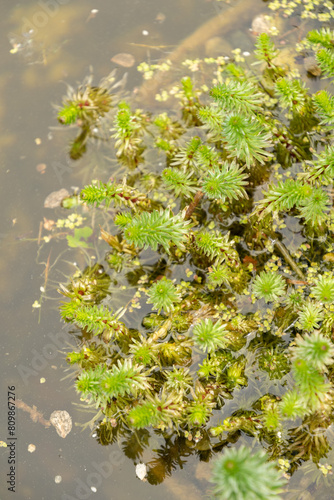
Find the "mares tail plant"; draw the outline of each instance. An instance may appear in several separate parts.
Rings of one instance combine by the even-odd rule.
[[[233,448],[225,450],[220,456],[216,458],[213,464],[213,470],[211,480],[214,484],[213,493],[213,498],[221,500],[278,500],[283,498],[279,495],[283,492],[286,481],[275,467],[275,463],[269,462],[265,452],[261,450],[253,453],[244,445],[237,449]]]
[[[118,87],[122,86],[122,82],[115,82],[115,72],[113,72],[105,78],[101,80],[99,86],[92,86],[92,76],[86,78],[84,82],[75,90],[70,86],[68,86],[68,91],[61,108],[57,108],[58,112],[57,116],[60,123],[64,125],[75,125],[80,128],[80,132],[71,144],[69,155],[71,159],[76,160],[82,157],[86,150],[88,140],[93,137],[97,137],[101,126],[101,119],[108,114],[114,104],[113,91]]]
[[[94,233],[91,237],[97,247],[101,239],[110,246],[106,259],[110,281],[109,293],[92,272],[75,278],[60,291],[68,300],[61,305],[61,316],[78,334],[78,350],[67,355],[68,362],[78,367],[75,388],[82,398],[98,409],[97,419],[103,416],[104,444],[121,436],[147,436],[148,427],[171,442],[174,434],[188,443],[186,449],[208,454],[248,435],[265,443],[270,458],[288,461],[292,473],[310,454],[311,446],[318,462],[328,448],[326,439],[311,440],[310,434],[320,429],[325,433],[333,421],[333,333],[334,281],[332,276],[334,256],[332,193],[334,154],[329,131],[334,121],[334,106],[330,88],[312,94],[304,82],[279,64],[279,51],[266,33],[257,38],[255,56],[262,61],[256,74],[232,64],[224,66],[215,85],[203,99],[190,78],[183,79],[178,93],[179,118],[163,113],[156,116],[134,108],[123,99],[103,117],[123,177],[91,182],[82,189],[80,209],[92,214]],[[279,498],[282,486],[278,473],[262,452],[252,454],[244,447],[227,450],[215,465],[213,478],[216,498]],[[322,30],[311,32],[308,37],[324,75],[332,76],[332,32]],[[61,112],[67,122],[90,119],[68,103]],[[303,423],[291,430],[294,418]],[[288,434],[299,436],[293,445]],[[290,242],[286,234],[296,235]]]

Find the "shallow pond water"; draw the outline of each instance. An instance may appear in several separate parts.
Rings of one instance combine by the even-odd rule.
[[[164,438],[148,435],[145,450],[136,455],[136,443],[124,450],[117,442],[103,447],[88,427],[84,430],[79,426],[90,420],[94,413],[85,413],[73,386],[73,375],[65,360],[65,353],[76,344],[59,318],[57,286],[78,267],[82,270],[86,264],[85,257],[81,252],[67,260],[66,243],[40,246],[42,218],[49,220],[67,216],[62,208],[44,208],[44,199],[52,192],[65,188],[80,187],[94,177],[97,160],[93,152],[75,162],[68,159],[69,132],[60,130],[52,104],[61,104],[67,83],[74,86],[93,70],[96,83],[117,66],[119,80],[128,72],[126,89],[130,92],[141,86],[142,78],[135,66],[143,61],[155,62],[173,52],[180,42],[226,7],[225,2],[198,0],[172,0],[168,3],[161,0],[52,0],[43,2],[2,3],[0,7],[2,31],[0,88],[2,97],[0,108],[1,131],[1,185],[2,216],[0,222],[0,258],[2,309],[2,375],[1,380],[2,422],[0,440],[7,441],[7,411],[8,387],[23,404],[16,411],[15,444],[17,466],[15,470],[15,499],[59,499],[63,500],[96,498],[100,500],[145,499],[205,499],[210,487],[208,480],[210,467],[204,454],[188,452],[184,443],[169,443],[168,453],[164,453]],[[266,9],[265,1],[255,0],[247,3],[246,13],[240,17],[240,24],[228,30],[230,45],[248,51],[251,41],[248,33],[254,14]],[[8,448],[2,448],[0,499],[14,498],[6,483],[9,471]],[[59,432],[50,424],[50,414],[65,410],[72,417],[73,429]],[[136,478],[135,465],[152,461],[156,466],[156,480],[142,481]],[[134,67],[126,68],[118,65],[110,59],[121,53],[131,54],[135,61]],[[303,473],[301,468],[290,482],[300,492]],[[170,474],[163,479],[164,472],[158,460],[169,462]],[[193,49],[203,53],[209,48],[198,42]],[[152,105],[143,94],[142,103],[139,93],[139,106]],[[223,41],[217,39],[211,50],[216,50]],[[35,452],[28,451],[28,445],[35,445]],[[32,307],[42,298],[42,307]],[[327,497],[322,498],[332,498],[329,485]],[[302,498],[296,494],[287,498]],[[311,498],[318,498],[313,490]]]

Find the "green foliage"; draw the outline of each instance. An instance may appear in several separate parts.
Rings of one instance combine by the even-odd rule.
[[[177,197],[181,195],[190,198],[197,189],[197,184],[192,178],[192,174],[190,173],[188,174],[179,170],[175,168],[166,168],[162,173],[162,178],[168,190],[172,190]]]
[[[318,44],[325,48],[329,49],[333,49],[334,45],[333,43],[334,37],[334,33],[328,28],[323,28],[320,30],[313,30],[308,33],[307,36],[308,41],[309,41],[314,44]]]
[[[334,77],[334,52],[331,50],[326,49],[322,49],[316,53],[316,58],[319,65],[321,69],[324,74],[330,77]]]
[[[327,338],[317,331],[310,335],[300,336],[296,338],[295,345],[291,347],[291,351],[292,365],[296,388],[289,391],[284,395],[280,404],[280,410],[284,418],[296,418],[326,408],[330,403],[331,399],[328,392],[331,386],[325,380],[324,374],[327,370],[327,365],[333,364],[334,348],[333,343]]]
[[[297,112],[298,113],[303,112],[306,102],[306,90],[304,84],[298,80],[288,80],[285,78],[281,78],[276,81],[276,91],[279,97],[281,104],[282,108],[288,108]]]
[[[128,417],[130,423],[132,427],[136,429],[140,429],[145,428],[151,426],[157,426],[160,421],[160,414],[158,410],[152,402],[148,401],[130,410]]]
[[[194,342],[199,348],[205,352],[214,353],[217,349],[224,348],[229,342],[226,337],[227,331],[224,324],[219,321],[213,323],[211,319],[205,319],[199,323],[194,326],[193,332],[193,336]]]
[[[96,87],[91,87],[89,86],[85,88],[80,87],[77,92],[78,93],[71,95],[72,99],[66,99],[63,104],[63,106],[58,113],[58,119],[60,123],[67,125],[73,124],[78,120],[83,121],[82,128],[89,126],[89,127],[97,121],[99,117],[104,116],[109,110],[111,106],[111,95],[109,94],[107,89]]]
[[[214,288],[223,284],[228,284],[230,280],[231,276],[231,271],[227,265],[225,264],[217,264],[216,266],[212,266],[209,270],[208,279],[210,285]]]
[[[267,461],[267,456],[265,452],[261,450],[252,454],[250,449],[243,446],[239,448],[225,449],[223,453],[214,462],[211,481],[215,484],[213,491],[215,498],[223,500],[279,500],[282,492],[285,481],[275,467],[274,463]]]
[[[100,381],[100,386],[109,400],[114,397],[123,396],[127,394],[136,393],[138,390],[142,391],[150,388],[149,380],[146,374],[142,373],[144,367],[141,365],[133,365],[131,359],[125,359],[124,361],[118,360],[117,364],[113,365],[110,371],[105,372],[104,376]]]
[[[312,192],[308,197],[301,201],[299,209],[300,211],[300,216],[304,218],[306,222],[312,226],[320,226],[326,219],[326,214],[329,210],[330,206],[330,200],[327,194],[323,189],[319,188],[315,188]]]
[[[306,413],[305,402],[300,396],[300,393],[296,390],[290,390],[284,394],[280,403],[280,410],[283,417],[287,419],[295,419],[299,417],[303,417]]]
[[[185,221],[180,214],[174,216],[169,209],[159,211],[155,210],[151,213],[145,212],[138,214],[131,218],[129,216],[125,219],[119,215],[115,218],[115,224],[120,225],[123,229],[125,238],[129,243],[133,243],[138,248],[146,248],[150,246],[153,250],[157,249],[158,245],[162,245],[165,251],[168,252],[170,244],[173,244],[180,248],[184,248],[184,244],[187,237],[189,222]]]
[[[205,97],[204,85],[199,93],[189,77],[183,78],[180,89],[167,94],[178,101],[172,112],[155,115],[134,108],[131,96],[126,103],[122,91],[114,95],[115,107],[103,108],[103,91],[94,95],[101,98],[101,110],[89,118],[87,105],[81,107],[75,98],[65,103],[62,115],[64,123],[76,123],[82,129],[71,150],[79,157],[100,130],[106,134],[101,158],[111,164],[100,166],[105,181],[93,181],[82,189],[81,201],[72,208],[92,221],[83,227],[53,227],[50,239],[63,239],[75,250],[75,260],[102,257],[101,246],[108,242],[109,273],[77,272],[60,291],[69,301],[61,306],[61,318],[75,327],[79,352],[67,353],[67,362],[78,369],[75,385],[82,398],[97,407],[103,420],[98,426],[106,444],[129,435],[137,448],[154,432],[178,453],[199,453],[205,459],[228,443],[234,447],[216,482],[218,498],[277,498],[279,487],[271,466],[243,449],[237,451],[232,443],[252,436],[266,445],[271,458],[288,457],[292,472],[312,455],[320,460],[326,448],[324,429],[333,423],[333,320],[334,282],[332,277],[334,253],[332,194],[334,159],[331,131],[334,120],[334,101],[330,84],[313,95],[293,69],[278,67],[282,58],[265,32],[258,37],[256,56],[266,63],[255,65],[251,72],[243,65],[216,63],[215,85]],[[312,42],[324,74],[333,75],[332,33],[328,30],[310,33],[307,48]],[[285,420],[304,419],[295,431]],[[168,452],[162,451],[163,461],[171,469]],[[145,299],[157,311],[149,315]],[[102,226],[101,238],[94,229]],[[239,390],[249,384],[250,391]],[[100,167],[94,157],[94,169]],[[217,422],[223,412],[224,422]]]
[[[255,44],[256,49],[255,54],[257,58],[266,62],[269,68],[273,66],[273,61],[278,54],[274,44],[267,33],[261,33],[258,37]]]
[[[248,167],[257,159],[261,164],[273,155],[265,149],[271,147],[270,133],[266,131],[263,125],[258,122],[237,114],[232,113],[223,120],[221,132],[223,140],[230,157],[239,159],[245,162]]]
[[[86,240],[91,236],[93,232],[92,228],[88,227],[78,228],[74,229],[74,235],[67,235],[67,238],[68,246],[74,248],[80,247],[83,248],[89,248],[90,245],[84,240]]]
[[[157,349],[150,343],[146,339],[142,337],[140,342],[134,338],[132,343],[129,348],[129,352],[133,355],[134,362],[140,364],[147,366],[151,366],[157,362]]]
[[[295,381],[301,396],[305,402],[305,413],[308,411],[315,411],[321,408],[322,404],[326,401],[328,392],[330,385],[326,383],[322,374],[318,370],[308,363],[305,359],[298,358],[294,360],[292,365]]]
[[[166,113],[162,113],[154,119],[153,123],[158,127],[162,138],[168,141],[175,140],[179,138],[185,131],[179,122],[170,118]]]
[[[312,98],[317,111],[321,119],[320,124],[324,125],[326,124],[331,126],[334,122],[334,97],[330,95],[326,90],[321,90],[314,94]]]
[[[193,137],[186,147],[179,149],[174,158],[172,162],[172,166],[181,166],[185,169],[194,168],[196,165],[196,154],[202,143],[200,138],[196,136],[197,137]]]
[[[289,179],[284,182],[280,182],[276,185],[272,185],[266,193],[264,199],[259,202],[255,212],[260,212],[262,216],[273,211],[287,211],[300,204],[306,197],[310,196],[312,192],[312,188],[308,185],[296,180]]]
[[[67,321],[73,322],[79,326],[79,328],[85,329],[89,332],[94,332],[95,336],[101,333],[106,329],[110,330],[111,332],[125,329],[124,325],[118,321],[118,315],[113,313],[107,308],[103,306],[87,305],[82,305],[75,302],[65,302],[60,309],[62,318]]]
[[[326,185],[331,183],[333,179],[334,175],[334,146],[326,146],[324,150],[317,156],[317,158],[309,168],[309,169],[305,175],[305,178],[309,181],[313,183],[318,183],[320,182]]]
[[[191,427],[198,426],[204,426],[207,421],[212,411],[209,405],[205,402],[198,401],[194,401],[188,408],[187,420]]]
[[[170,393],[169,395],[163,390],[160,396],[156,395],[153,397],[148,395],[146,398],[146,402],[130,411],[128,417],[133,427],[140,429],[148,426],[146,422],[150,420],[150,425],[164,429],[168,427],[172,427],[174,421],[180,419],[182,408],[180,404],[180,395],[174,392]]]
[[[121,184],[111,181],[107,183],[103,183],[100,181],[97,183],[93,183],[84,187],[80,194],[81,198],[85,203],[98,206],[104,203],[107,209],[112,202],[117,206],[122,206],[132,207],[143,202],[146,198],[146,196],[138,192],[138,191],[127,185],[125,181]]]
[[[88,139],[95,135],[100,126],[100,120],[110,111],[112,104],[112,99],[109,89],[110,83],[114,80],[110,74],[108,78],[102,81],[100,87],[92,87],[90,78],[89,83],[80,85],[76,92],[70,86],[66,99],[64,99],[62,108],[58,110],[58,118],[59,122],[65,125],[69,125],[76,124],[81,130],[75,139],[71,142],[70,155],[71,159],[76,160],[80,158],[86,152]]]
[[[334,303],[334,280],[331,276],[327,276],[321,275],[317,280],[315,286],[313,290],[313,294],[316,298],[318,300],[323,303]]]
[[[268,272],[262,271],[255,279],[253,283],[253,292],[255,296],[261,299],[265,299],[266,302],[275,301],[280,297],[285,294],[285,285],[284,280],[281,275],[274,272]]]
[[[221,167],[217,166],[214,170],[208,171],[202,186],[203,191],[207,195],[209,199],[221,199],[223,202],[226,198],[230,200],[244,197],[248,198],[244,187],[247,183],[246,179],[247,175],[243,173],[243,169],[240,169],[233,161],[230,165],[225,161]]]
[[[254,92],[254,87],[251,83],[244,81],[235,81],[231,80],[229,81],[218,85],[210,90],[210,94],[213,99],[218,102],[221,108],[227,111],[231,111],[233,110],[237,113],[242,113],[251,114],[253,111],[258,110],[262,102],[262,94]]]
[[[119,360],[110,370],[106,370],[105,367],[98,366],[97,368],[86,370],[80,374],[76,382],[76,387],[77,391],[82,393],[85,398],[90,397],[95,401],[103,400],[108,401],[115,397],[131,394],[150,389],[149,379],[143,371],[143,366],[139,365],[133,365],[131,359],[127,359],[122,362]]]
[[[159,281],[154,283],[148,291],[147,294],[149,298],[148,303],[152,303],[154,308],[158,310],[159,314],[162,308],[167,313],[174,309],[174,305],[181,301],[180,295],[177,290],[172,281],[167,279],[168,278],[164,277]]]
[[[69,125],[75,123],[79,118],[81,109],[77,103],[73,102],[69,102],[69,103],[64,104],[63,108],[58,112],[58,120],[62,123],[66,125]]]
[[[303,359],[308,365],[313,367],[317,370],[322,371],[326,370],[326,365],[333,363],[334,347],[332,342],[317,331],[314,331],[311,335],[302,337],[300,335],[296,340],[295,346],[293,348],[293,359]]]
[[[168,390],[177,392],[178,393],[188,392],[192,387],[193,379],[189,372],[189,369],[182,368],[178,369],[174,365],[173,370],[165,372],[166,381],[165,386]]]
[[[319,322],[323,319],[323,315],[322,308],[319,304],[316,304],[312,302],[306,302],[302,307],[298,313],[299,321],[302,329],[307,331],[311,331],[316,328],[319,328]]]
[[[113,125],[114,125],[112,137],[116,140],[115,143],[116,154],[119,159],[133,169],[142,161],[142,155],[144,148],[141,137],[144,135],[150,118],[140,110],[136,110],[134,114],[131,111],[130,107],[126,102],[122,101],[118,106],[118,111],[114,119]]]
[[[233,242],[229,240],[229,236],[227,233],[223,236],[217,231],[213,232],[213,231],[202,230],[194,233],[194,242],[198,252],[205,255],[217,264],[225,260],[229,263],[238,265],[238,258],[236,253],[233,248]]]

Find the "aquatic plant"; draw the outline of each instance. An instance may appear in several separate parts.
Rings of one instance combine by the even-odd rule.
[[[165,436],[171,447],[181,438],[195,452],[208,454],[247,435],[266,444],[269,459],[289,460],[289,475],[312,453],[320,459],[328,448],[326,439],[310,439],[310,429],[327,429],[333,420],[333,307],[334,215],[331,202],[334,171],[334,153],[330,131],[334,122],[334,100],[329,87],[312,94],[304,82],[280,63],[280,51],[265,32],[256,41],[255,57],[261,61],[255,75],[233,63],[221,67],[218,81],[204,97],[189,77],[182,79],[176,98],[179,116],[161,113],[154,117],[124,100],[103,115],[112,152],[119,165],[119,173],[105,181],[93,181],[80,191],[81,204],[74,210],[93,214],[91,244],[110,246],[106,258],[110,269],[100,280],[93,271],[74,277],[59,290],[68,300],[61,305],[61,316],[78,336],[78,350],[67,354],[68,363],[77,367],[75,387],[81,398],[98,410],[95,420],[104,419],[98,426],[103,444],[127,435],[127,450],[134,431],[147,440],[148,427]],[[225,451],[214,467],[215,494],[217,498],[278,498],[283,484],[275,467],[262,452],[252,453],[243,447]],[[332,34],[328,29],[310,32],[307,42],[313,47],[323,75],[334,76]],[[68,102],[62,112],[68,122],[74,119],[76,108]],[[286,224],[294,235],[300,227],[297,243],[284,242]],[[242,397],[240,388],[256,385],[257,393]],[[228,413],[221,423],[219,410],[231,399]],[[301,424],[290,432],[292,419],[301,419]],[[172,471],[170,463],[163,471]]]
[[[251,454],[250,450],[244,446],[237,448],[225,449],[221,456],[215,459],[213,466],[213,471],[211,480],[215,485],[213,491],[215,498],[223,500],[279,500],[284,489],[285,481],[279,471],[275,468],[275,464],[268,462],[265,452],[261,450]]]

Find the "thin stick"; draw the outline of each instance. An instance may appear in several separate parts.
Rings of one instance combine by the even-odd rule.
[[[188,220],[191,216],[194,211],[202,198],[203,198],[204,194],[200,189],[196,194],[193,201],[189,205],[185,215],[184,220]]]
[[[274,244],[274,245],[281,254],[292,269],[303,281],[307,281],[304,275],[299,267],[294,261],[290,255],[287,248],[280,242],[276,240]]]
[[[190,53],[198,53],[200,48],[203,47],[206,41],[215,36],[222,36],[235,29],[236,26],[240,26],[251,20],[255,15],[263,9],[263,4],[259,1],[241,0],[237,4],[225,9],[216,16],[203,24],[184,40],[180,44],[174,51],[167,55],[167,59],[174,65],[178,65],[188,57]],[[146,101],[152,105],[157,104],[154,100],[156,93],[163,87],[164,89],[172,77],[169,72],[158,71],[152,80],[145,80],[139,89],[137,95],[140,102]],[[161,63],[165,60],[160,60]]]

